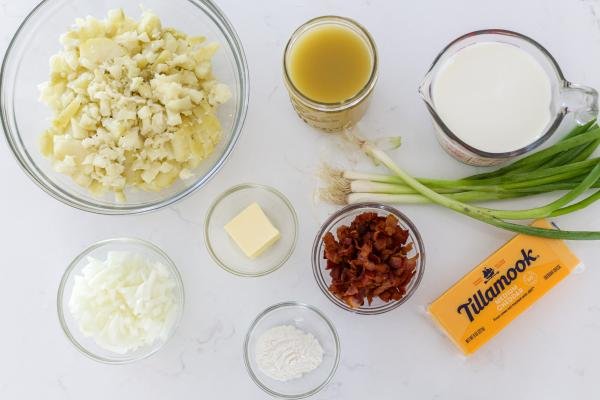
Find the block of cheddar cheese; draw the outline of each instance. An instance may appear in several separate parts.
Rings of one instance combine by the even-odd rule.
[[[570,273],[580,262],[563,241],[536,237],[519,234],[478,265],[427,307],[428,311],[434,320],[456,346],[466,355],[472,354]],[[555,227],[545,220],[539,220],[532,225],[551,229]]]

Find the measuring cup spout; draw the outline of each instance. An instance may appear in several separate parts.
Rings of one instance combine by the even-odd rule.
[[[421,97],[428,105],[432,106],[431,92],[432,74],[431,69],[425,76],[419,85],[418,90],[418,92]]]

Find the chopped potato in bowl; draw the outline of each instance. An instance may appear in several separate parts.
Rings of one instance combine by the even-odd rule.
[[[214,151],[221,138],[221,125],[216,115],[217,107],[231,98],[230,89],[212,76],[211,60],[218,48],[217,43],[206,43],[204,37],[192,37],[171,28],[164,28],[156,15],[146,10],[138,22],[127,17],[122,10],[111,10],[104,21],[89,17],[77,20],[75,28],[60,37],[64,49],[50,60],[51,73],[49,81],[41,85],[41,100],[51,108],[55,115],[50,127],[42,134],[40,141],[42,154],[51,159],[55,170],[69,176],[78,184],[97,194],[112,192],[122,201],[126,187],[135,187],[150,191],[159,191],[170,186],[178,179],[188,179],[194,176],[193,170]]]

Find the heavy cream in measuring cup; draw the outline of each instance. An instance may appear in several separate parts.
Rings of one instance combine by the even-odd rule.
[[[432,100],[438,115],[447,127],[461,140],[468,145],[478,150],[491,153],[504,153],[520,149],[532,143],[544,134],[552,117],[551,112],[552,91],[549,76],[532,55],[514,45],[500,42],[484,42],[470,45],[460,50],[444,63],[436,76],[432,89]]]

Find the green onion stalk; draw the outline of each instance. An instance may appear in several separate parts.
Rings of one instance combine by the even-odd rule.
[[[566,231],[534,227],[512,223],[505,220],[507,214],[509,219],[525,219],[538,218],[550,216],[556,211],[590,187],[592,183],[600,177],[600,162],[580,184],[559,199],[542,207],[532,209],[516,211],[505,211],[479,207],[456,200],[433,190],[418,181],[396,165],[392,159],[384,152],[372,146],[367,142],[363,142],[361,147],[365,152],[385,166],[409,186],[432,202],[491,225],[511,231],[530,235],[556,239],[585,240],[600,240],[600,231]]]
[[[600,189],[578,201],[589,189],[600,188],[600,158],[589,158],[600,144],[600,129],[593,120],[589,123],[575,128],[560,141],[554,145],[523,158],[497,170],[456,180],[414,178],[401,168],[377,145],[358,138],[352,137],[369,157],[389,170],[392,174],[371,174],[354,171],[337,171],[326,167],[324,175],[329,183],[329,188],[321,193],[328,200],[339,203],[352,203],[368,201],[409,204],[434,203],[502,229],[531,235],[557,239],[586,240],[600,240],[600,231],[567,231],[540,228],[518,224],[510,221],[554,217],[578,211],[600,199]],[[471,203],[516,198],[545,193],[564,190],[562,195],[554,201],[538,207],[520,210],[502,210],[479,206]]]

